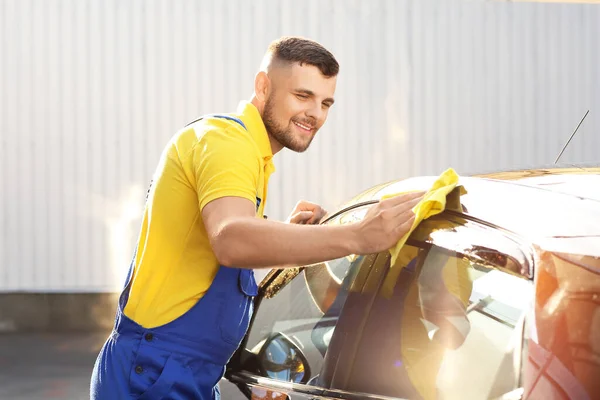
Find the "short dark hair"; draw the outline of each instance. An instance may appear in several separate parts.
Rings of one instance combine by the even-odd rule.
[[[285,36],[272,42],[269,47],[268,51],[274,59],[285,62],[292,63],[296,62],[301,64],[307,64],[317,67],[324,76],[329,77],[333,77],[337,75],[339,71],[339,65],[333,54],[316,41],[295,36]]]

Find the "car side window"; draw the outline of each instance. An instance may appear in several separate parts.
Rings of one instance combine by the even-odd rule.
[[[533,294],[533,286],[529,277],[531,266],[527,255],[516,241],[502,233],[465,221],[450,221],[443,218],[434,218],[422,223],[403,248],[395,265],[391,266],[389,254],[385,254],[385,276],[377,288],[373,303],[362,328],[356,332],[354,350],[340,356],[330,386],[335,389],[401,398],[496,398],[518,387],[519,373],[518,368],[524,316],[530,308]]]
[[[265,290],[267,294],[261,301],[256,311],[253,322],[249,329],[246,349],[263,359],[260,375],[272,379],[318,386],[318,375],[335,329],[339,315],[344,305],[347,291],[358,271],[369,267],[376,256],[349,256],[327,262],[303,268],[299,273],[291,271],[281,271],[279,275],[288,277],[271,283]],[[301,368],[302,373],[293,372],[288,368],[281,367],[281,363],[292,357],[296,357],[299,351],[309,364]],[[265,360],[274,366],[269,369],[263,365]]]

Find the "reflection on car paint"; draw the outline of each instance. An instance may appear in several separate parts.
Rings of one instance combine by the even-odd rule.
[[[567,254],[554,253],[537,249],[538,273],[536,284],[536,297],[534,313],[531,320],[525,368],[526,398],[548,398],[557,393],[563,393],[567,399],[591,399],[600,397],[600,318],[600,258],[576,256]]]

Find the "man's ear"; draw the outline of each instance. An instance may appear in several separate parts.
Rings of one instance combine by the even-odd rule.
[[[268,98],[270,93],[271,87],[271,83],[269,78],[266,72],[261,71],[256,74],[255,80],[255,86],[254,88],[256,97],[260,102],[264,104]]]

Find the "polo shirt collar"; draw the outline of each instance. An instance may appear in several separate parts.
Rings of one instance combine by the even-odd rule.
[[[251,103],[247,101],[244,101],[239,104],[238,111],[239,117],[246,126],[251,135],[258,146],[261,154],[265,162],[272,160],[273,156],[268,134],[258,109]]]

